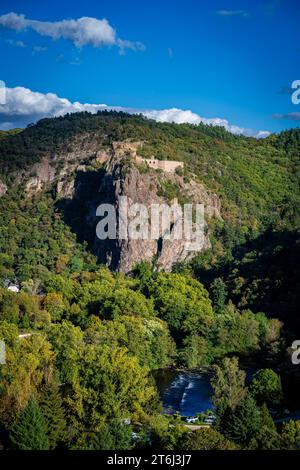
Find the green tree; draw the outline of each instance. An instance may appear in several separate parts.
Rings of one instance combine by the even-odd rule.
[[[280,439],[282,448],[288,450],[300,450],[300,420],[291,420],[286,423],[284,423],[282,429]]]
[[[250,387],[250,391],[255,400],[260,404],[265,403],[270,406],[278,405],[282,399],[282,390],[280,376],[271,369],[261,369],[254,374]]]
[[[189,334],[204,334],[208,332],[214,319],[211,303],[207,292],[203,285],[191,277],[178,274],[164,273],[159,273],[156,279],[151,285],[150,292],[154,300],[154,304],[160,315],[168,324],[172,332],[181,337],[183,331]]]
[[[30,397],[36,395],[42,383],[49,381],[54,367],[54,355],[49,342],[39,333],[35,333],[26,338],[19,338],[17,326],[4,321],[0,323],[0,338],[5,340],[6,350],[6,363],[0,366],[0,420],[9,428],[15,420],[20,411],[26,406]]]
[[[176,350],[174,342],[170,336],[167,324],[163,321],[157,318],[151,318],[137,317],[124,315],[120,318],[110,321],[102,321],[97,317],[93,316],[89,322],[89,326],[85,333],[89,342],[96,343],[106,344],[110,346],[125,346],[128,350],[129,354],[137,357],[141,365],[149,367],[152,370],[166,367],[173,363],[176,355]]]
[[[71,272],[79,272],[83,270],[83,267],[84,263],[83,259],[75,256],[73,256],[70,260],[69,264]]]
[[[68,405],[69,411],[75,421],[75,426],[79,429],[89,429],[96,431],[101,428],[104,420],[115,418],[122,419],[129,418],[139,420],[143,419],[157,409],[158,403],[156,391],[148,375],[148,370],[140,366],[136,357],[129,356],[125,348],[113,347],[106,345],[87,345],[79,362],[78,375],[76,381],[72,383],[72,387],[67,392],[65,399]]]
[[[49,442],[47,434],[47,426],[41,410],[37,402],[34,398],[30,398],[29,402],[19,415],[10,431],[10,439],[15,448],[22,450],[49,450]]]
[[[149,418],[148,423],[149,423],[146,428],[146,432],[148,435],[148,439],[146,439],[145,445],[149,445],[149,436],[151,443],[151,448],[155,449],[174,450],[178,449],[178,444],[181,439],[183,434],[186,433],[186,429],[181,421],[176,417],[174,417],[171,426],[169,419],[162,415],[154,415]]]
[[[136,279],[138,279],[140,289],[146,293],[148,293],[148,289],[152,279],[153,275],[153,267],[151,263],[146,261],[145,261],[138,263],[134,266],[133,273]]]
[[[211,297],[213,304],[213,306],[216,311],[217,312],[221,312],[224,307],[227,295],[227,290],[226,285],[223,280],[222,278],[217,278],[211,283],[210,288]]]
[[[131,289],[122,287],[118,287],[112,292],[107,292],[105,298],[101,307],[100,312],[108,319],[112,318],[116,318],[121,315],[130,315],[137,316],[150,317],[154,315],[152,300],[145,297],[141,292],[135,291]]]
[[[261,427],[261,417],[260,412],[253,398],[248,393],[243,400],[239,402],[235,410],[231,412],[226,420],[223,420],[223,429],[226,436],[235,442],[245,447],[256,448],[257,446],[257,440]]]
[[[54,384],[44,386],[41,392],[39,402],[40,407],[46,422],[48,439],[49,439],[49,448],[54,449],[61,443],[65,440],[66,436],[66,424],[64,411],[61,397],[57,383],[52,383]]]
[[[51,320],[54,322],[61,320],[63,314],[66,309],[66,305],[61,294],[54,293],[50,293],[45,296],[43,303],[44,303],[44,307],[49,313],[51,317]]]
[[[111,419],[101,427],[100,431],[94,435],[91,443],[90,448],[94,450],[129,450],[132,446],[132,426],[126,425],[121,421],[117,419]]]
[[[214,391],[213,400],[216,407],[223,410],[227,408],[233,411],[245,397],[247,392],[245,385],[245,379],[246,375],[245,372],[239,369],[238,359],[234,357],[235,358],[224,358],[221,364],[214,367],[214,375],[211,382]]]
[[[234,450],[237,448],[236,444],[229,440],[225,437],[219,432],[211,428],[205,428],[192,432],[188,432],[184,433],[181,439],[178,444],[178,448],[181,450]]]
[[[48,332],[48,335],[56,355],[56,366],[59,372],[59,378],[61,383],[72,384],[78,382],[79,376],[80,359],[84,351],[84,334],[80,327],[74,326],[70,321],[63,320],[62,322],[51,326]]]
[[[188,335],[183,341],[184,348],[181,352],[180,357],[184,364],[189,368],[195,368],[210,364],[211,363],[212,357],[209,346],[209,343],[204,337],[196,335]]]
[[[266,450],[271,450],[280,448],[279,436],[274,422],[265,403],[260,407],[261,421],[260,428],[257,436],[256,437],[257,444],[259,449]]]
[[[255,314],[248,310],[241,312],[229,301],[228,305],[224,308],[222,313],[219,313],[216,320],[215,331],[216,338],[215,343],[218,348],[224,355],[230,353],[237,353],[245,355],[249,355],[259,350],[259,324],[255,318]]]

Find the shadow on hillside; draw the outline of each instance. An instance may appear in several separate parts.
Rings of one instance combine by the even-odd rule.
[[[98,170],[98,171],[77,172],[75,179],[75,190],[72,198],[64,198],[57,201],[56,206],[62,215],[64,221],[76,235],[77,242],[86,245],[86,249],[97,256],[99,263],[107,264],[107,253],[113,253],[114,265],[118,260],[115,240],[108,240],[102,241],[96,238],[96,226],[100,219],[96,214],[97,207],[102,203],[114,203],[114,197],[112,181],[105,171]],[[113,264],[111,269],[116,269]]]
[[[196,267],[196,276],[208,288],[215,277],[222,277],[228,287],[229,295],[233,302],[245,308],[249,308],[255,312],[263,311],[269,316],[279,318],[290,326],[296,327],[300,332],[300,316],[299,312],[300,300],[300,234],[296,231],[284,231],[276,232],[268,230],[257,238],[234,248],[233,253],[233,260],[223,260],[216,269],[205,270],[200,267]]]

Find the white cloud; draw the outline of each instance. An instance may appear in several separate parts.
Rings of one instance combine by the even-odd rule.
[[[263,130],[261,130],[257,132],[256,135],[256,136],[258,139],[268,137],[271,133],[269,131]]]
[[[299,120],[300,122],[300,112],[289,112],[291,113],[283,114],[274,114],[273,117],[275,119],[292,120],[297,121]]]
[[[12,12],[7,14],[0,16],[0,25],[7,28],[13,29],[17,31],[22,31],[30,28],[42,36],[47,36],[55,40],[62,38],[72,41],[76,47],[81,47],[87,45],[92,45],[93,47],[110,46],[118,46],[122,54],[125,49],[140,50],[144,50],[145,46],[139,42],[134,42],[118,38],[116,31],[105,18],[100,19],[89,17],[82,17],[78,19],[71,19],[52,22],[28,19],[22,14],[17,14]]]
[[[38,46],[33,46],[32,52],[34,53],[32,54],[36,54],[47,51],[48,48],[46,46],[42,46],[36,45]]]
[[[142,52],[146,50],[146,48],[144,44],[138,41],[134,42],[126,40],[119,39],[118,38],[117,43],[118,48],[119,46],[120,54],[124,54],[126,49],[130,49],[134,51],[142,51]]]
[[[198,115],[189,110],[183,110],[176,108],[170,108],[172,109],[156,110],[146,110],[142,112],[147,118],[155,120],[159,122],[173,122],[179,124],[183,123],[198,124],[201,122],[202,118]]]
[[[44,94],[39,92],[34,92],[29,89],[22,87],[16,87],[14,88],[6,88],[6,103],[0,106],[0,128],[4,126],[7,128],[7,122],[11,123],[10,128],[21,126],[25,126],[29,123],[45,117],[61,116],[70,113],[85,111],[93,113],[104,110],[110,110],[123,111],[132,114],[142,114],[146,117],[161,122],[168,122],[197,124],[201,123],[222,126],[234,134],[253,136],[258,138],[265,137],[270,134],[268,131],[260,131],[256,132],[249,129],[230,124],[227,119],[217,118],[205,118],[189,110],[184,110],[176,108],[159,110],[128,108],[115,106],[109,106],[105,104],[92,104],[88,103],[72,102],[65,98],[61,98],[53,93]]]
[[[227,119],[221,118],[206,118],[199,115],[189,110],[183,110],[176,108],[170,108],[172,109],[158,110],[143,110],[142,114],[151,119],[161,122],[172,122],[180,124],[183,123],[197,124],[202,123],[209,125],[217,126],[221,126],[230,132],[234,134],[239,135],[254,136],[258,138],[266,137],[271,134],[269,131],[265,131],[261,130],[256,132],[250,129],[230,124]]]
[[[10,39],[6,41],[9,45],[18,47],[22,48],[26,48],[27,47],[25,43],[23,41],[19,40],[15,41]]]
[[[224,10],[218,10],[216,13],[217,15],[225,17],[236,16],[244,17],[245,18],[249,16],[249,14],[247,11],[243,10],[228,10],[222,9]]]
[[[12,122],[2,122],[0,126],[1,130],[9,130],[15,127]]]

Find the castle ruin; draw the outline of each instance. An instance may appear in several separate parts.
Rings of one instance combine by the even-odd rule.
[[[160,160],[153,158],[147,159],[137,156],[135,158],[138,163],[145,163],[151,168],[155,169],[159,169],[165,172],[172,173],[174,173],[177,168],[184,168],[184,163],[179,161],[161,160]]]
[[[160,160],[153,158],[144,158],[137,155],[137,148],[143,143],[139,142],[134,142],[123,141],[119,142],[113,142],[112,145],[113,152],[115,156],[123,158],[125,156],[129,156],[134,159],[137,163],[146,164],[151,168],[161,170],[167,173],[175,173],[177,168],[184,168],[184,162],[178,161],[164,160]],[[101,163],[106,163],[109,159],[109,154],[105,151],[98,151],[96,156],[96,160]]]

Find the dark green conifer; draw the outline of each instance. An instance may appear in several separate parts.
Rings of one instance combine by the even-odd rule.
[[[55,449],[57,445],[65,440],[66,434],[66,423],[62,401],[58,385],[56,384],[52,384],[44,387],[42,390],[40,398],[40,406],[45,419],[49,441],[49,445],[50,449]]]
[[[47,434],[47,425],[41,410],[37,402],[34,398],[31,398],[25,408],[21,411],[10,432],[10,438],[13,445],[16,449],[23,450],[49,450],[49,440]]]

